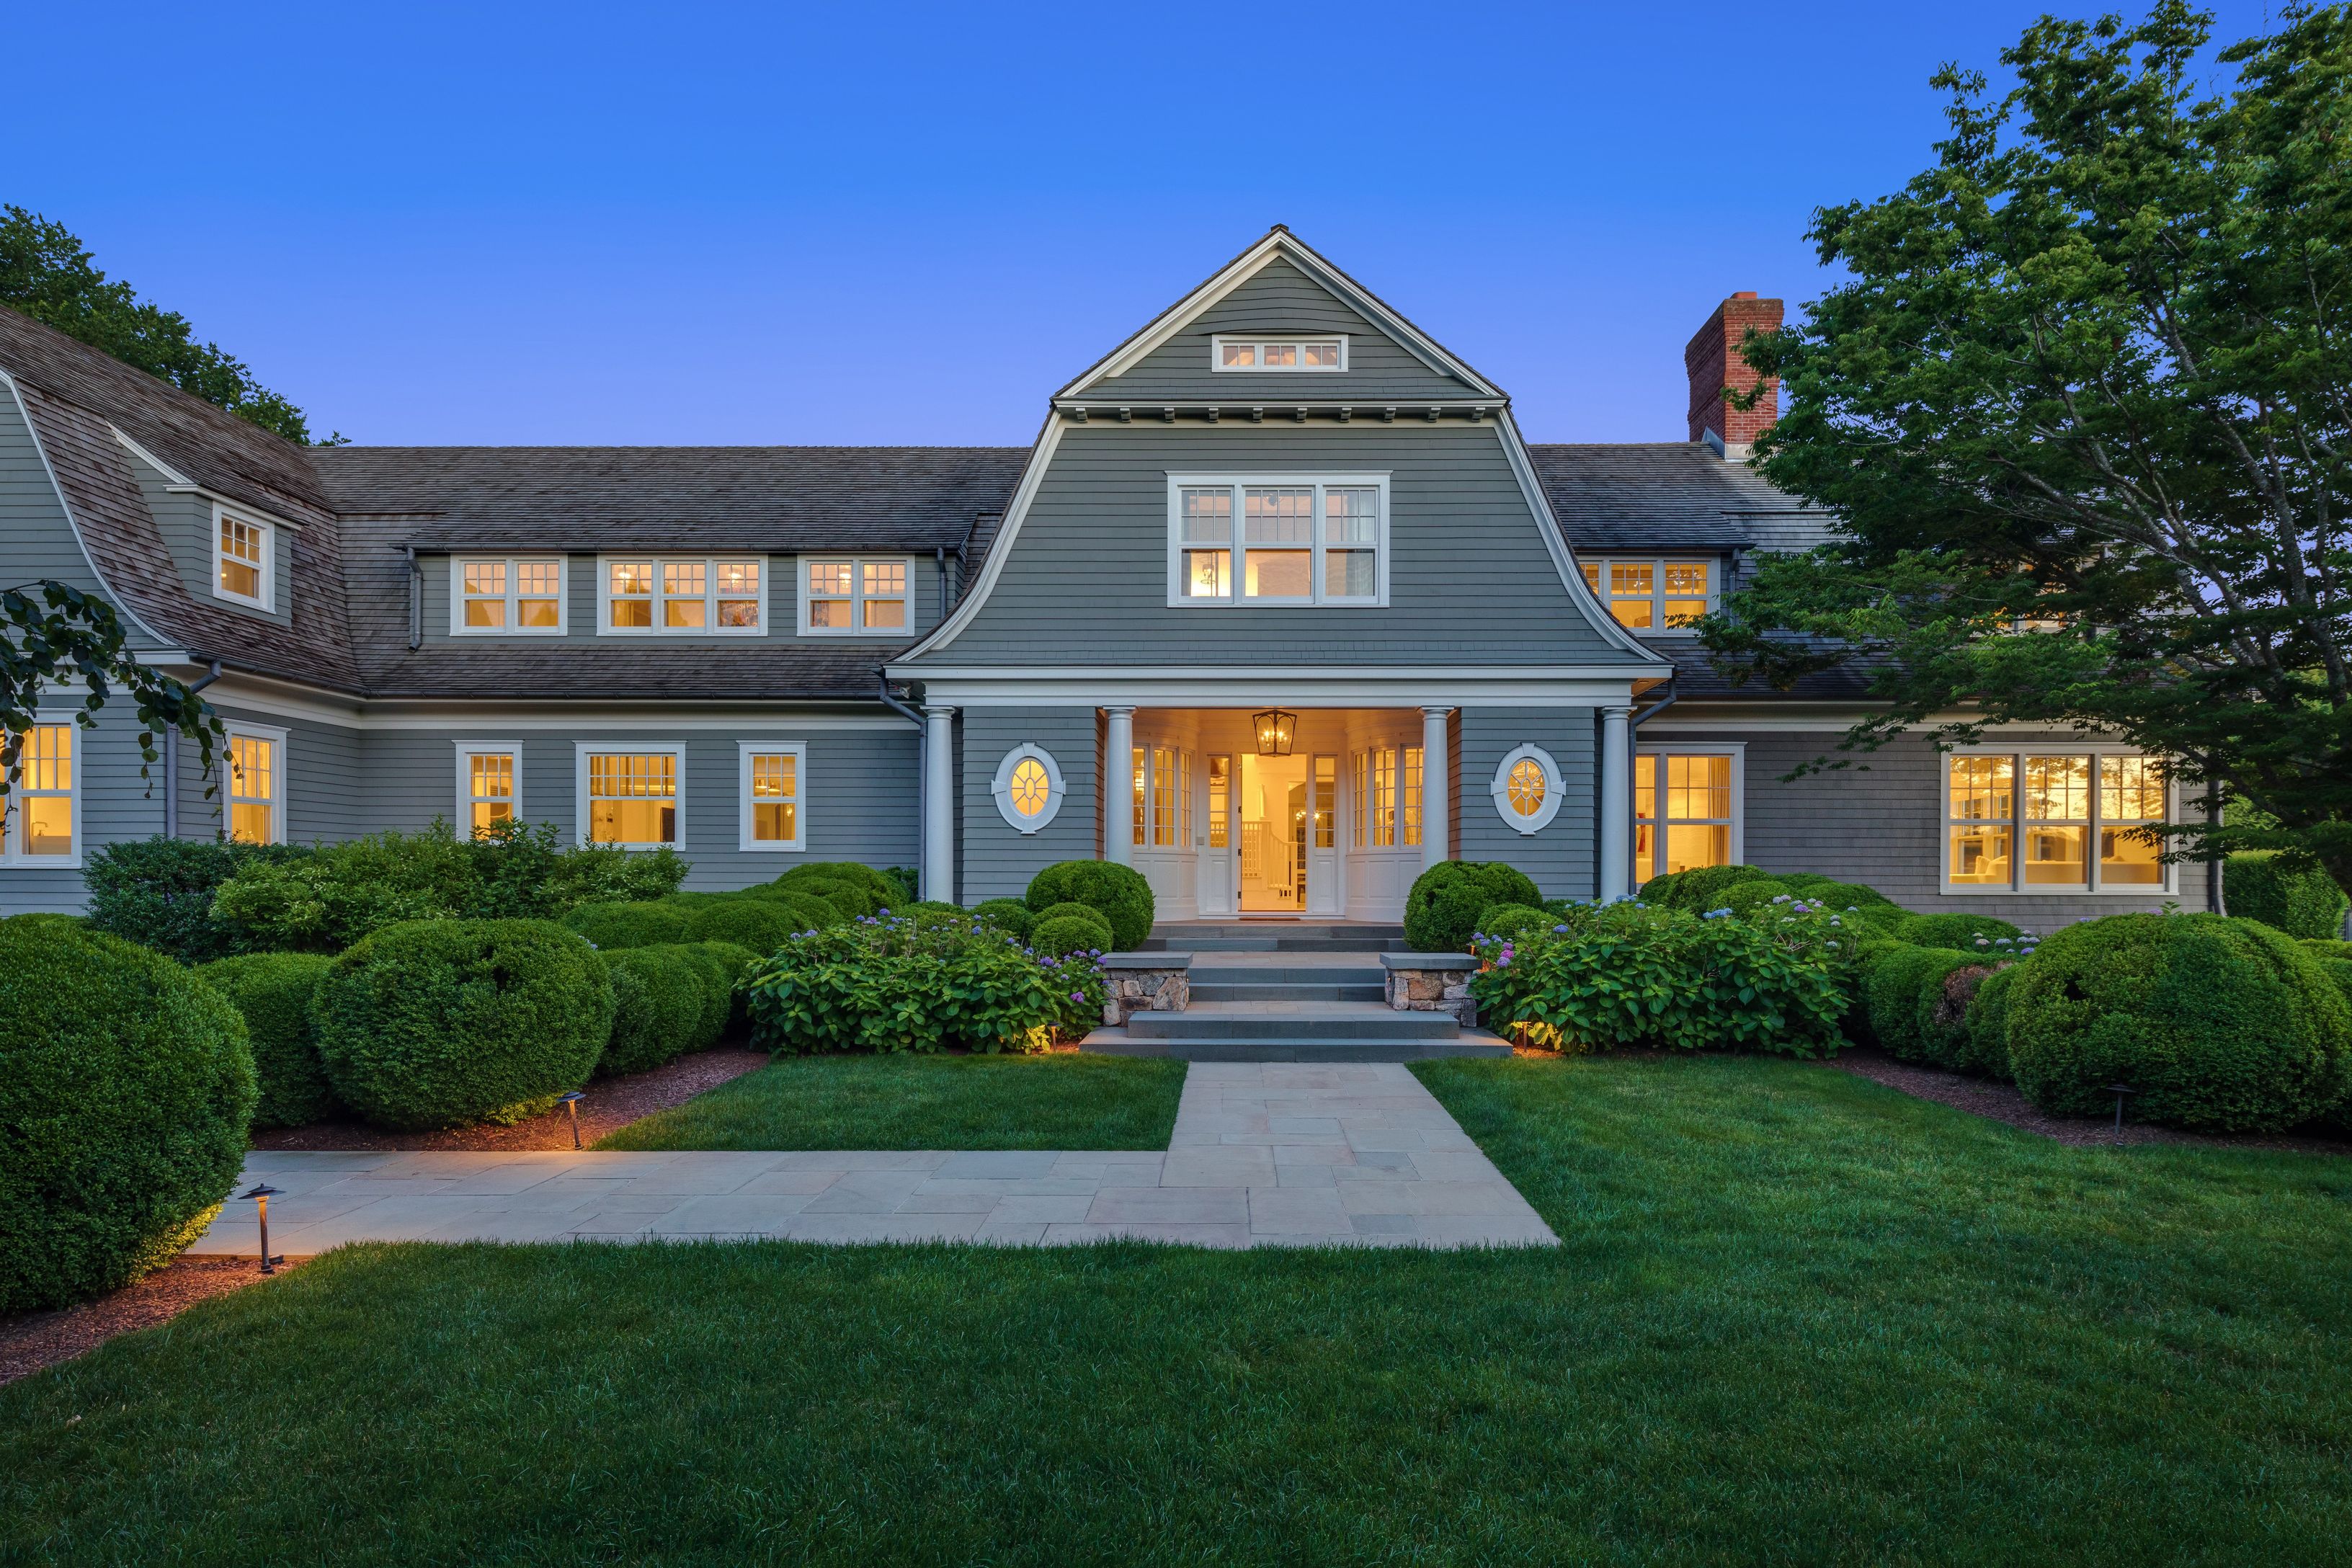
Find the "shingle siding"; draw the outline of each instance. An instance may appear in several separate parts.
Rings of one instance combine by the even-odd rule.
[[[1096,858],[1096,715],[1090,708],[976,708],[966,710],[958,721],[961,734],[960,875],[957,900],[970,906],[990,898],[1022,896],[1035,872],[1053,861]],[[1065,782],[1066,796],[1052,822],[1033,836],[1017,833],[997,809],[992,794],[993,776],[1004,754],[1024,742],[1037,745],[1053,755]]]
[[[1459,781],[1455,805],[1459,857],[1468,860],[1501,860],[1528,874],[1547,898],[1591,898],[1597,891],[1596,714],[1592,709],[1517,709],[1468,707],[1461,710],[1453,763]],[[1543,748],[1557,763],[1563,784],[1561,806],[1551,822],[1533,835],[1524,835],[1505,821],[1496,805],[1490,786],[1505,755],[1527,743]]]

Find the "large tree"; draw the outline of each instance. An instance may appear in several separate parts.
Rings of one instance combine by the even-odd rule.
[[[1723,668],[1782,684],[1843,659],[1867,658],[1882,709],[1842,741],[1850,754],[1910,728],[1956,744],[1999,722],[2098,726],[2175,759],[2188,795],[2230,796],[2255,808],[2216,835],[2190,824],[2171,840],[2173,853],[2208,856],[2243,844],[2315,856],[2347,889],[2352,883],[2352,22],[2345,5],[2286,7],[2273,32],[2209,55],[2210,17],[2165,0],[2137,24],[2042,19],[2002,56],[2015,86],[1995,96],[1981,75],[1948,66],[1935,80],[1951,98],[1936,163],[1895,195],[1817,211],[1810,237],[1847,276],[1796,326],[1747,343],[1749,363],[1785,383],[1789,410],[1759,444],[1758,465],[1772,482],[1837,518],[1835,542],[1811,554],[1770,558],[1701,630]]]

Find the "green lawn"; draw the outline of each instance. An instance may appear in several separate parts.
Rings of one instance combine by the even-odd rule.
[[[760,1246],[620,1248],[370,1247],[333,1256],[0,1393],[0,1554],[28,1562],[696,1563],[2341,1563],[2352,1550],[2351,1163],[2156,1146],[2070,1150],[1821,1068],[1755,1059],[1445,1063],[1423,1075],[1564,1237],[1556,1252],[1201,1254],[1134,1245],[1065,1251]]]
[[[675,1108],[635,1121],[598,1142],[599,1149],[766,1150],[1159,1150],[1168,1146],[1185,1073],[1181,1061],[1075,1054],[980,1056],[785,1057]]]

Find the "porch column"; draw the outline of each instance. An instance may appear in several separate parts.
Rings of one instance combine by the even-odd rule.
[[[1105,707],[1106,727],[1103,790],[1103,840],[1105,859],[1115,864],[1132,865],[1133,852],[1132,794],[1133,790],[1132,716],[1135,710],[1131,707]]]
[[[1598,896],[1605,903],[1631,896],[1631,798],[1630,706],[1603,707],[1599,788],[1600,847]]]
[[[924,706],[925,716],[921,899],[953,902],[955,868],[953,796],[954,787],[952,722],[953,706]]]
[[[1424,870],[1448,859],[1451,831],[1450,769],[1447,755],[1449,707],[1423,707],[1423,867]]]

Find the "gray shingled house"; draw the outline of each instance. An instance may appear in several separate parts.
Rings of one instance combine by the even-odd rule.
[[[10,311],[0,310],[0,582],[59,577],[110,598],[150,659],[206,687],[232,731],[226,775],[209,800],[186,745],[145,785],[127,706],[79,731],[68,693],[26,746],[0,850],[0,911],[79,907],[83,858],[106,842],[159,834],[303,842],[520,816],[597,843],[676,846],[704,889],[768,880],[802,858],[920,867],[926,896],[969,901],[1015,892],[1047,861],[1100,855],[1146,872],[1168,920],[1242,915],[1393,920],[1413,875],[1445,856],[1510,860],[1553,895],[1613,896],[1662,871],[1731,859],[1866,880],[1910,907],[1980,909],[2041,930],[2080,914],[2203,900],[2202,869],[2162,865],[2120,829],[2178,809],[2159,768],[2099,738],[2021,732],[1948,755],[1923,740],[1876,753],[1869,770],[1780,782],[1797,763],[1828,751],[1864,701],[1851,676],[1786,693],[1726,687],[1685,630],[1761,552],[1806,544],[1821,526],[1743,465],[1753,425],[1721,398],[1727,343],[1777,306],[1735,295],[1693,339],[1687,443],[1538,446],[1522,439],[1507,394],[1279,227],[1056,393],[1032,447],[297,448]]]

